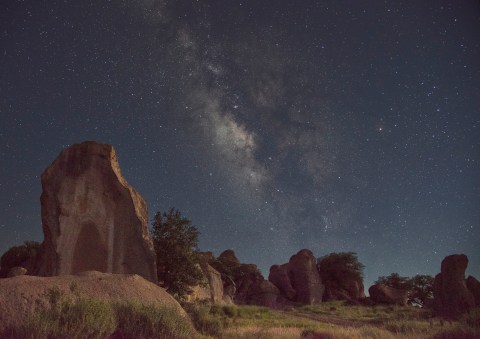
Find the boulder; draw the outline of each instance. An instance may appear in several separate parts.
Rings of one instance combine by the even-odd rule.
[[[92,298],[111,303],[133,303],[170,308],[182,315],[188,317],[185,312],[174,298],[167,293],[163,288],[137,275],[113,274],[90,271],[74,275],[66,275],[50,277],[43,277],[23,275],[7,279],[0,279],[0,332],[11,325],[17,325],[23,323],[42,308],[49,307],[48,291],[56,291],[66,300],[74,300],[78,298]]]
[[[275,265],[271,266],[269,274],[269,281],[273,283],[283,294],[287,299],[294,301],[296,297],[296,290],[293,288],[291,279],[289,275],[290,271],[290,266],[288,263],[281,265]]]
[[[284,307],[285,303],[278,288],[269,281],[264,279],[263,276],[253,273],[251,273],[238,280],[237,284],[238,288],[235,297],[235,303],[238,304],[263,306],[273,308],[279,308]]]
[[[455,318],[471,309],[475,306],[475,301],[474,297],[467,287],[465,279],[465,273],[468,263],[468,259],[466,255],[460,254],[456,254],[445,257],[441,264],[441,272],[435,278],[433,287],[434,301],[434,310],[436,314],[446,317]]]
[[[331,281],[325,282],[325,292],[323,298],[324,301],[341,300],[353,301],[358,300],[365,298],[363,281],[360,279],[354,279],[350,280],[345,280],[337,282]]]
[[[154,247],[147,228],[148,220],[147,205],[145,201],[126,181],[122,176],[115,151],[111,145],[101,144],[92,141],[88,141],[64,149],[57,158],[42,174],[42,184],[41,207],[44,236],[34,274],[44,276],[71,274],[89,270],[114,273],[135,273],[153,282],[157,281]]]
[[[480,283],[477,279],[472,276],[469,276],[466,280],[466,284],[467,288],[473,296],[475,301],[475,306],[480,306]]]
[[[289,263],[279,266],[275,265],[271,267],[268,280],[274,284],[288,299],[303,304],[313,304],[321,302],[324,291],[324,286],[321,281],[316,264],[316,260],[311,250],[303,249],[289,259]]]
[[[218,304],[223,303],[223,297],[224,293],[223,288],[223,284],[221,274],[212,267],[205,262],[201,262],[200,266],[204,277],[206,281],[206,285],[199,285],[194,287],[192,292],[187,299],[191,301],[197,300],[198,301],[205,300],[211,303]]]
[[[369,290],[370,297],[373,302],[378,303],[394,305],[407,305],[408,299],[408,291],[404,290],[397,289],[383,284],[375,284],[370,287]]]
[[[24,275],[27,273],[27,269],[23,267],[13,267],[9,272],[7,276],[8,278],[12,277]]]

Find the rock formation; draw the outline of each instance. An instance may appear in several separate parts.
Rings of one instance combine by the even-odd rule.
[[[171,308],[183,316],[187,317],[185,312],[174,298],[167,293],[163,288],[137,275],[112,274],[90,271],[74,275],[66,275],[50,277],[41,277],[24,275],[6,279],[0,279],[0,332],[10,325],[17,325],[25,322],[31,316],[38,313],[39,308],[49,307],[48,302],[47,292],[53,288],[58,289],[67,301],[77,298],[91,298],[113,303],[118,302],[148,305]]]
[[[264,307],[276,308],[281,307],[283,303],[279,300],[280,292],[278,288],[270,282],[264,279],[263,276],[252,273],[250,273],[237,281],[237,291],[235,297],[235,302],[238,304],[266,306]]]
[[[376,284],[369,288],[370,299],[376,303],[390,304],[393,305],[407,305],[408,299],[408,291],[394,288],[383,284]]]
[[[206,281],[206,285],[198,285],[194,287],[192,293],[188,296],[187,301],[206,301],[217,304],[229,303],[224,301],[224,292],[222,279],[221,274],[212,267],[206,262],[201,262],[200,265],[203,275]]]
[[[468,263],[468,259],[466,255],[460,254],[456,254],[445,257],[441,264],[441,273],[436,275],[433,287],[434,301],[434,309],[437,314],[442,316],[454,318],[467,311],[475,306],[475,299],[472,293],[468,290],[465,279],[465,273]]]
[[[69,274],[90,270],[117,273],[135,273],[151,281],[156,281],[155,255],[152,242],[147,228],[148,218],[146,201],[126,181],[122,176],[115,151],[111,145],[100,144],[90,141],[74,145],[62,151],[58,157],[42,174],[42,187],[41,204],[44,239],[34,274],[45,276]]]
[[[324,301],[339,300],[345,300],[352,301],[361,299],[365,298],[363,281],[360,279],[353,279],[351,280],[344,280],[340,282],[332,282],[334,281],[326,282],[324,280],[325,288],[325,292],[323,298]]]
[[[288,263],[279,266],[275,265],[271,267],[268,280],[274,284],[284,295],[287,299],[303,304],[313,304],[321,302],[324,291],[324,287],[317,269],[315,258],[310,250],[304,249],[291,257]]]
[[[472,276],[469,276],[466,280],[466,284],[467,288],[473,296],[474,297],[475,305],[476,306],[480,306],[480,283],[477,279]]]

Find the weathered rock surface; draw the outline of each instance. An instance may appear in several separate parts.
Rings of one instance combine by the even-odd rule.
[[[250,273],[237,281],[237,292],[235,296],[235,303],[243,305],[255,305],[273,308],[280,308],[286,305],[288,302],[282,297],[279,289],[269,281],[264,279],[263,276],[254,273]]]
[[[41,202],[44,239],[34,274],[45,276],[50,276],[75,273],[90,270],[115,273],[134,273],[155,282],[157,278],[153,244],[147,229],[148,217],[146,201],[126,181],[122,176],[115,151],[111,145],[100,144],[90,141],[74,145],[62,151],[58,157],[42,174],[42,189]]]
[[[279,288],[280,291],[290,300],[294,301],[296,298],[296,291],[293,287],[290,275],[290,268],[289,263],[281,265],[275,265],[271,266],[269,274],[269,281]]]
[[[472,276],[469,276],[466,280],[466,284],[467,288],[473,296],[474,297],[475,305],[476,306],[480,306],[480,283],[477,279]]]
[[[365,298],[363,282],[359,279],[352,280],[345,280],[338,282],[324,282],[325,286],[325,292],[323,298],[324,301],[341,300],[353,301],[358,300]]]
[[[192,293],[188,297],[188,301],[207,301],[216,304],[220,304],[225,303],[223,298],[224,294],[223,285],[221,274],[212,267],[205,262],[201,262],[200,266],[206,282],[204,286],[200,285],[194,286]]]
[[[274,284],[290,300],[303,304],[310,304],[321,303],[324,290],[324,286],[321,281],[316,264],[316,260],[311,250],[303,249],[291,257],[288,263],[280,266],[276,265],[271,267],[268,280]]]
[[[468,259],[466,255],[460,254],[456,254],[445,257],[441,264],[441,273],[437,274],[433,285],[434,303],[434,309],[437,314],[447,317],[456,317],[466,312],[475,306],[475,299],[472,293],[468,290],[465,279],[465,273],[468,263]]]
[[[79,297],[86,298],[93,298],[109,302],[130,302],[148,305],[171,307],[186,317],[185,312],[174,298],[167,293],[163,288],[137,275],[112,274],[90,271],[75,275],[66,275],[51,277],[41,277],[24,275],[0,280],[0,331],[10,325],[22,323],[42,307],[48,306],[48,299],[45,294],[53,288],[58,288],[66,299],[73,300]]]
[[[370,297],[373,302],[378,303],[388,304],[395,305],[407,305],[408,299],[408,291],[398,289],[382,284],[375,284],[370,287],[369,290]]]
[[[12,277],[24,275],[27,273],[27,269],[23,267],[13,267],[9,272],[7,276],[8,278]]]
[[[223,295],[223,299],[224,303],[229,304],[233,304],[236,292],[236,285],[234,281],[229,276],[225,274],[221,274],[222,281],[223,285],[223,291],[224,291]]]

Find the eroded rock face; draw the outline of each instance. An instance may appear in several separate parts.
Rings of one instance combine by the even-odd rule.
[[[216,304],[223,303],[223,294],[224,296],[223,284],[221,274],[208,264],[205,263],[201,264],[202,271],[208,282],[209,298],[211,302]]]
[[[291,257],[288,263],[280,266],[276,265],[271,267],[268,280],[274,284],[289,300],[304,304],[313,304],[321,302],[324,291],[324,286],[322,282],[316,266],[316,260],[311,250],[303,249]]]
[[[393,305],[407,305],[408,299],[408,291],[398,289],[382,284],[376,284],[369,288],[370,299],[376,303],[390,304]]]
[[[112,146],[90,141],[74,145],[62,151],[58,157],[42,174],[42,193],[41,197],[42,219],[45,240],[42,245],[35,271],[36,275],[49,276],[71,274],[91,270],[113,273],[135,273],[151,281],[157,281],[154,247],[147,228],[148,218],[146,201],[126,181],[122,176],[115,151]]]
[[[445,257],[441,264],[441,272],[435,278],[433,289],[434,297],[434,309],[437,314],[448,317],[456,317],[461,314],[466,312],[475,306],[475,301],[474,297],[467,287],[465,279],[465,273],[468,263],[468,259],[466,255],[460,254],[456,254]]]

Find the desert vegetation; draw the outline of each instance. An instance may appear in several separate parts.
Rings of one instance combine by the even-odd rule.
[[[257,306],[211,305],[204,303],[186,303],[182,305],[188,313],[190,320],[173,309],[146,306],[130,303],[110,303],[86,298],[68,299],[57,289],[53,288],[46,291],[44,298],[45,304],[37,314],[20,325],[6,329],[0,336],[12,338],[197,338],[372,338],[480,338],[480,308],[471,311],[455,321],[448,321],[434,317],[430,310],[408,306],[389,306],[385,305],[367,306],[353,306],[341,301],[326,302],[318,305],[293,307],[287,310],[276,310]]]

